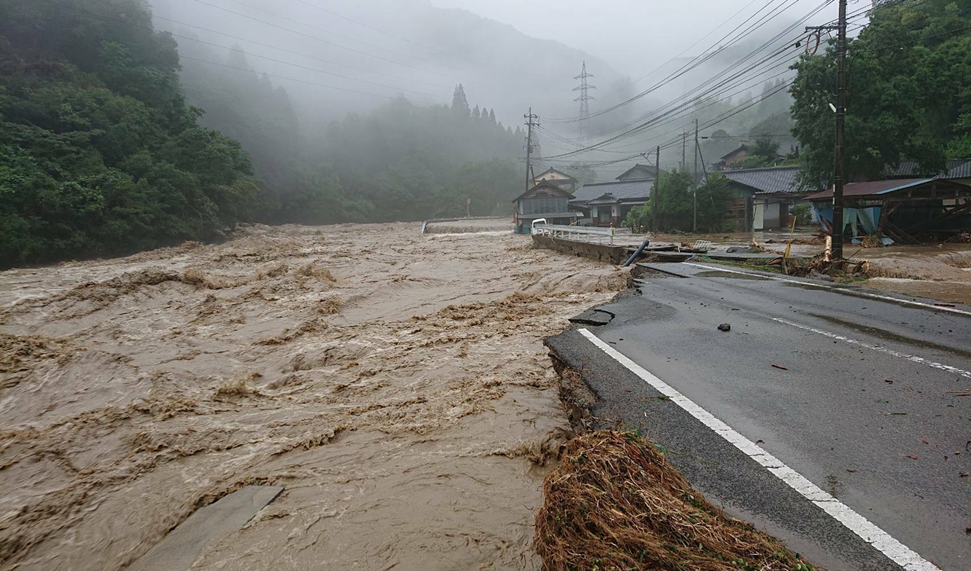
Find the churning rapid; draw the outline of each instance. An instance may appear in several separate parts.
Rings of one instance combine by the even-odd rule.
[[[226,244],[192,244],[116,259],[0,273],[0,570],[114,570],[136,560],[196,509],[246,484],[283,485],[285,492],[242,529],[211,542],[192,569],[256,569],[536,568],[539,564],[530,546],[546,462],[569,430],[542,338],[564,328],[567,318],[627,287],[627,276],[616,268],[530,248],[528,238],[507,234],[449,234],[420,237],[418,225],[245,228]]]

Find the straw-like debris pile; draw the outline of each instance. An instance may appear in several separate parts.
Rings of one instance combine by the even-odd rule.
[[[803,277],[819,277],[828,276],[835,279],[850,279],[869,278],[870,264],[865,260],[854,262],[846,260],[827,260],[825,255],[821,254],[807,260],[789,259],[782,263],[784,271],[788,275]]]
[[[657,569],[715,571],[737,571],[741,569],[809,571],[814,568],[778,541],[758,531],[750,524],[727,516],[697,493],[649,441],[629,433],[595,432],[571,440],[560,465],[547,476],[544,485],[545,504],[537,516],[534,544],[546,570],[600,569],[607,570]]]

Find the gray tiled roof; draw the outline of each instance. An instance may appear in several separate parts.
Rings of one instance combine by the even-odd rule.
[[[775,193],[780,192],[795,193],[800,191],[796,178],[800,171],[800,167],[777,167],[720,171],[719,173],[737,183],[757,189],[759,193]]]
[[[952,179],[971,178],[971,159],[952,159],[947,162],[946,171],[933,178],[943,179]],[[886,174],[887,178],[907,178],[931,173],[922,173],[918,170],[916,161],[902,161],[897,169],[888,170]]]
[[[582,202],[586,203],[601,197],[606,194],[610,193],[619,201],[642,200],[649,197],[655,180],[646,179],[617,182],[586,184],[574,192],[574,202]]]

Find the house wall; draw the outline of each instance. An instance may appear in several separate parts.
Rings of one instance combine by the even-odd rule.
[[[560,213],[569,211],[569,197],[539,197],[520,200],[517,206],[517,212],[521,215],[526,215],[542,213]]]
[[[772,203],[768,203],[765,205],[764,216],[764,228],[778,228],[782,226],[781,219],[781,205],[777,202]]]

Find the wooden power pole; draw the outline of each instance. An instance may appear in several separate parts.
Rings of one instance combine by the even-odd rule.
[[[846,101],[846,83],[845,64],[847,48],[847,0],[839,0],[838,45],[838,89],[837,94],[835,160],[834,179],[833,212],[832,257],[836,260],[843,260],[843,202],[845,155],[845,123]]]
[[[847,0],[839,0],[839,16],[838,23],[835,27],[838,33],[837,52],[837,68],[838,78],[836,110],[836,125],[834,155],[834,178],[832,241],[832,259],[843,260],[843,217],[845,172],[845,125],[846,103],[846,65],[847,43]],[[819,34],[824,30],[833,30],[834,26],[830,25],[807,27],[806,30]]]
[[[695,157],[692,182],[694,186],[693,199],[693,232],[697,233],[697,210],[698,168],[699,136],[699,123],[698,119],[695,119]]]
[[[659,233],[658,224],[659,219],[658,212],[660,209],[660,180],[661,176],[660,163],[660,146],[658,146],[656,152],[656,169],[657,173],[655,182],[653,202],[654,204],[652,209],[653,213],[653,225],[655,234]]]

